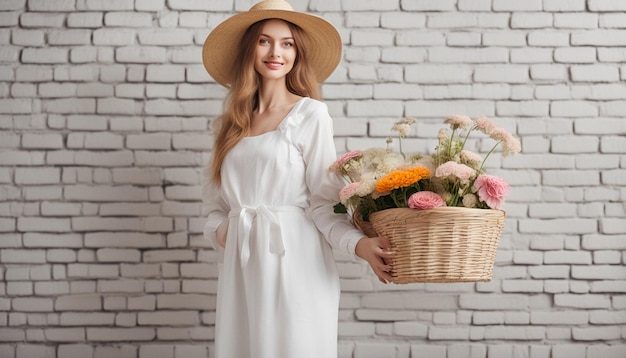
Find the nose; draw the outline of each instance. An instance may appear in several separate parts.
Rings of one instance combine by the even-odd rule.
[[[281,57],[280,52],[280,48],[279,44],[275,43],[271,46],[270,51],[270,57],[273,58],[279,58]]]

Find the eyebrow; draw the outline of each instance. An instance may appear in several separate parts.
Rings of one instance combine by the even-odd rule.
[[[291,37],[283,37],[285,38],[281,38],[281,40],[292,40],[295,38]],[[272,36],[265,34],[262,33],[260,36],[264,36],[270,38],[272,38]]]

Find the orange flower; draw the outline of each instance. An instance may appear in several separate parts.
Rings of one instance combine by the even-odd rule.
[[[378,180],[376,184],[376,191],[383,193],[395,189],[412,185],[422,179],[430,176],[430,171],[424,167],[419,166],[404,170],[395,170]]]

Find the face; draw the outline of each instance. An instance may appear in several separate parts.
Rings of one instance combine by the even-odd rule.
[[[289,28],[285,21],[272,19],[265,22],[262,27],[256,46],[254,66],[256,71],[261,75],[264,80],[270,80],[283,79],[293,68],[297,53],[295,41]]]

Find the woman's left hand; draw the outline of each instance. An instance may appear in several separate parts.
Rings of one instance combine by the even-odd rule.
[[[390,246],[389,241],[386,237],[364,237],[358,241],[355,250],[356,255],[368,262],[379,279],[383,283],[388,283],[393,281],[392,277],[389,273],[393,267],[386,262],[390,262],[393,257],[393,252],[389,251]]]

